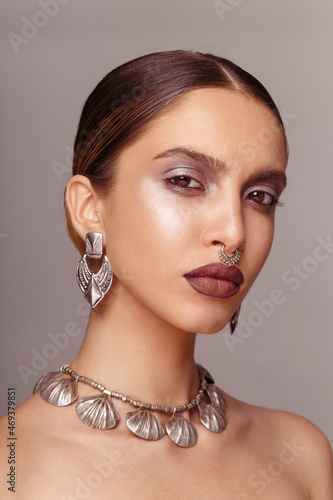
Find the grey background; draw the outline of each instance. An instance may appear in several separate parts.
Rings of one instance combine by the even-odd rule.
[[[83,102],[97,82],[114,67],[137,56],[154,51],[180,48],[207,51],[230,58],[258,77],[267,87],[275,99],[285,120],[291,153],[288,170],[289,186],[283,197],[285,208],[278,209],[275,242],[269,260],[242,308],[242,320],[248,324],[256,322],[258,327],[247,326],[249,335],[231,348],[226,332],[198,339],[197,359],[212,371],[219,385],[234,396],[251,403],[300,413],[316,423],[333,442],[332,393],[333,372],[332,303],[332,253],[326,260],[318,261],[313,256],[318,237],[324,240],[332,236],[332,170],[331,166],[332,122],[332,66],[331,62],[333,5],[330,1],[286,0],[224,0],[219,16],[212,1],[196,0],[143,1],[63,0],[55,15],[41,15],[43,0],[6,0],[2,2],[1,27],[1,57],[3,68],[1,79],[1,146],[2,156],[0,248],[1,258],[1,316],[0,411],[5,413],[7,387],[16,386],[18,403],[28,397],[39,374],[56,368],[74,357],[82,340],[88,310],[76,285],[75,272],[78,255],[67,237],[62,198],[70,167],[70,152]],[[15,51],[7,36],[10,31],[21,36],[25,18],[43,25]],[[265,318],[257,305],[268,299],[275,288],[281,290],[283,304],[268,306]],[[294,266],[300,266],[302,274],[296,290],[282,278],[290,275]],[[57,347],[53,336],[59,332],[63,342]]]

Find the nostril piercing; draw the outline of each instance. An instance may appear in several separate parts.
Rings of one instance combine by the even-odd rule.
[[[218,252],[219,257],[222,262],[230,266],[231,266],[238,262],[240,258],[241,254],[241,253],[237,248],[236,250],[232,256],[228,256],[225,252],[225,246],[223,243],[222,246],[220,250]]]

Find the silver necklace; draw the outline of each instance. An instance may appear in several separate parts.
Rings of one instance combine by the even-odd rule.
[[[40,392],[41,397],[47,402],[55,406],[67,406],[77,401],[76,408],[77,415],[84,424],[100,430],[108,430],[116,427],[120,419],[119,415],[113,404],[112,398],[120,400],[139,409],[127,413],[125,418],[127,427],[138,437],[148,440],[160,440],[165,434],[165,430],[162,424],[152,412],[158,412],[172,415],[166,424],[166,431],[171,440],[180,447],[191,447],[197,442],[197,432],[194,425],[181,413],[197,408],[199,412],[200,421],[208,430],[218,433],[222,432],[226,427],[225,410],[226,406],[223,392],[214,384],[214,380],[207,370],[200,365],[196,365],[200,379],[200,386],[197,394],[193,400],[188,403],[175,407],[156,405],[139,401],[115,391],[110,391],[100,384],[88,378],[77,374],[69,365],[65,364],[61,367],[59,372],[50,372],[42,376],[35,385],[33,392]],[[93,388],[98,390],[103,394],[84,397],[78,399],[77,391],[79,382],[89,385]],[[203,403],[203,398],[205,394],[209,397],[210,404]],[[70,376],[62,377],[63,373]]]

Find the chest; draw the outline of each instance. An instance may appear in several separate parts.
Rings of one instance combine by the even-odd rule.
[[[53,452],[48,459],[45,454],[36,458],[37,462],[28,477],[32,487],[38,485],[38,496],[32,498],[45,498],[52,499],[51,492],[57,500],[75,500],[79,499],[106,500],[135,498],[139,500],[190,499],[252,500],[266,498],[273,500],[306,500],[294,478],[294,461],[291,453],[286,453],[269,459],[267,455],[231,452],[225,454],[204,446],[196,450],[177,449],[172,451],[154,448],[156,443],[146,443],[142,446],[141,440],[135,440],[126,447],[113,446],[108,449],[85,449],[77,453],[73,450],[62,448],[61,455]]]

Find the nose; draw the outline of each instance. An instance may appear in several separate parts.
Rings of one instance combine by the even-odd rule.
[[[234,200],[228,203],[219,203],[216,207],[212,207],[208,216],[205,222],[205,227],[202,234],[202,244],[208,248],[210,247],[215,249],[216,251],[220,250],[222,245],[224,245],[224,251],[228,256],[232,256],[236,250],[243,251],[245,246],[245,224],[244,217],[240,200]]]

